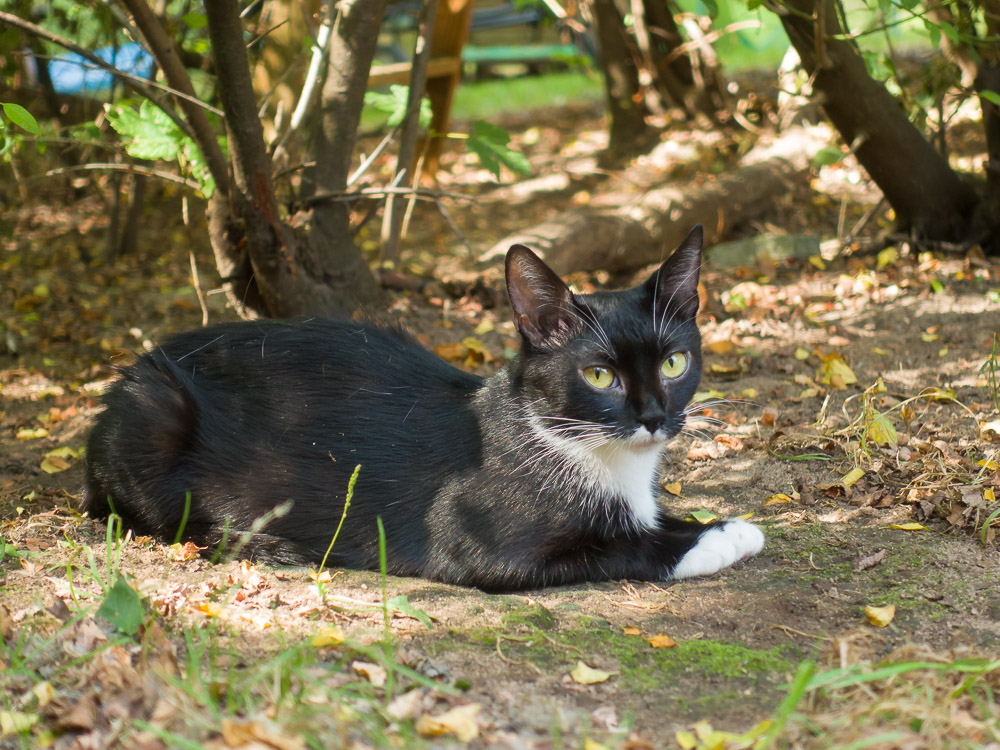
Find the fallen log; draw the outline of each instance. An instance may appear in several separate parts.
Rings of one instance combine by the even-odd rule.
[[[498,262],[513,244],[526,244],[559,274],[583,270],[626,271],[660,261],[680,243],[695,223],[705,226],[707,244],[721,237],[728,227],[763,214],[776,197],[787,189],[790,178],[808,168],[815,153],[831,140],[831,131],[824,126],[791,128],[767,143],[759,143],[744,156],[737,167],[722,175],[699,174],[693,181],[665,184],[638,195],[611,192],[595,197],[587,207],[563,212],[540,224],[509,236],[479,257],[482,262]]]

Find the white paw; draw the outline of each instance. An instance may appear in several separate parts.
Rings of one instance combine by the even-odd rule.
[[[700,537],[695,545],[680,560],[673,570],[671,577],[678,579],[711,574],[734,563],[757,554],[764,546],[764,535],[758,527],[743,520],[738,519],[725,522],[708,530]]]

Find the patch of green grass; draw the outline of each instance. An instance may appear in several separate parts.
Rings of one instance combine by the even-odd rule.
[[[456,91],[451,116],[452,121],[470,121],[480,119],[491,121],[510,113],[521,114],[535,110],[599,101],[603,96],[602,82],[599,76],[580,70],[547,73],[542,75],[480,81],[463,81]],[[366,104],[362,112],[361,127],[364,132],[383,126],[388,117],[386,113]],[[463,132],[467,129],[463,126],[456,129]]]

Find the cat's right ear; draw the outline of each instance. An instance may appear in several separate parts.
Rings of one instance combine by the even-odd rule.
[[[703,229],[700,224],[694,227],[673,253],[647,282],[654,296],[656,307],[663,309],[672,308],[678,315],[695,317],[699,305],[698,286],[700,269],[702,263]]]
[[[574,308],[572,293],[563,281],[530,249],[522,245],[514,245],[508,251],[505,264],[507,289],[514,312],[514,321],[517,328],[526,341],[537,348],[547,348],[561,344],[572,334],[578,318]]]

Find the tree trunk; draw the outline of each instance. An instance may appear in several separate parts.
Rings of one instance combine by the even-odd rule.
[[[851,144],[858,159],[881,189],[895,212],[901,229],[914,232],[917,236],[934,240],[953,241],[965,238],[977,200],[975,191],[957,175],[911,123],[884,86],[870,77],[860,56],[852,44],[837,37],[843,33],[833,0],[786,0],[785,4],[769,6],[777,13],[807,72],[815,76],[813,85],[825,110],[846,143]]]
[[[618,161],[639,152],[650,134],[645,118],[646,110],[641,93],[637,68],[622,17],[614,0],[590,0],[590,6],[597,32],[599,51],[599,63],[604,75],[604,87],[610,115],[609,142],[607,155],[611,161]]]
[[[342,0],[330,9],[333,31],[325,79],[320,95],[320,118],[311,152],[316,157],[315,165],[304,174],[303,195],[313,206],[308,215],[294,218],[306,220],[311,272],[342,297],[348,309],[371,306],[381,300],[381,290],[353,239],[347,203],[321,200],[321,195],[337,193],[346,189],[368,76],[377,45],[378,32],[384,13],[386,0]]]
[[[225,237],[212,236],[213,242],[245,244],[255,278],[270,315],[278,317],[315,313],[338,315],[348,314],[358,306],[373,303],[378,292],[374,279],[355,245],[345,224],[335,236],[313,232],[306,237],[298,237],[279,216],[271,176],[271,162],[266,150],[242,34],[237,0],[214,0],[205,5],[220,94],[226,118],[233,172],[230,200],[234,222],[229,225]],[[358,41],[353,63],[364,70],[354,77],[363,83],[374,52],[374,43],[370,52]],[[353,137],[341,139],[331,150],[336,151],[344,163],[349,163],[355,141]],[[349,4],[342,3],[341,33],[350,33]],[[359,101],[356,105],[355,127],[361,111]]]
[[[727,228],[762,214],[772,205],[775,197],[787,191],[788,179],[808,168],[813,154],[824,145],[829,130],[795,128],[787,131],[775,142],[757,146],[744,156],[740,165],[718,176],[699,175],[689,183],[679,184],[672,183],[646,190],[640,199],[611,194],[595,197],[590,208],[565,211],[540,224],[507,237],[482,256],[479,260],[491,262],[501,259],[511,244],[524,244],[533,249],[560,275],[581,270],[631,270],[660,261],[680,243],[694,224],[704,224],[708,242],[718,239]]]

